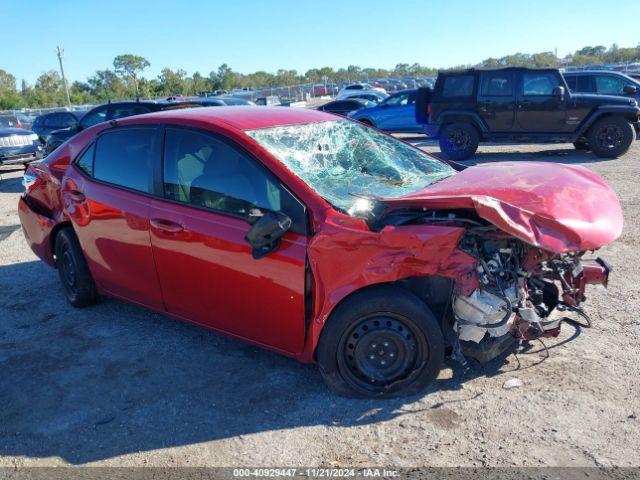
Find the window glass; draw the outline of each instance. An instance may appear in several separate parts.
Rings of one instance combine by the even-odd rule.
[[[574,92],[578,92],[577,87],[577,77],[575,76],[567,76],[569,77],[565,77],[566,82],[568,87],[570,91]]]
[[[622,95],[624,87],[627,83],[622,79],[610,76],[596,76],[596,85],[597,93],[602,94]]]
[[[153,144],[155,129],[124,129],[106,133],[98,139],[95,153],[94,168],[94,177],[109,183],[144,192],[149,192],[152,168]]]
[[[524,95],[530,95],[551,96],[555,87],[560,86],[557,77],[551,73],[541,73],[523,73],[523,91]]]
[[[402,94],[394,96],[389,98],[385,103],[390,106],[403,106],[408,104],[409,102],[409,93],[404,93],[406,94]]]
[[[455,75],[451,76],[445,77],[442,95],[444,97],[466,97],[471,96],[473,91],[474,77],[473,75]]]
[[[57,113],[55,113],[47,116],[44,121],[44,126],[47,128],[53,128],[51,129],[59,128],[63,128],[62,125],[61,115]]]
[[[62,114],[61,123],[63,128],[75,127],[78,123],[76,117],[70,114]]]
[[[595,93],[595,91],[592,80],[592,77],[588,76],[578,76],[577,79],[576,91],[586,93]]]
[[[124,105],[122,106],[112,106],[112,113],[110,117],[112,119],[124,118],[126,117],[148,113],[151,111],[146,107],[138,105]]]
[[[85,128],[92,126],[105,121],[106,117],[107,107],[103,107],[89,112],[82,118],[81,123],[82,127]]]
[[[166,198],[216,210],[244,216],[253,208],[258,208],[275,211],[283,210],[283,189],[265,170],[246,154],[223,141],[206,134],[188,130],[168,129],[166,132],[164,152],[164,189]]]
[[[482,79],[481,94],[485,96],[513,96],[513,88],[512,75],[503,73],[497,72],[495,73],[487,73],[482,75]]]
[[[93,175],[93,164],[95,147],[95,143],[94,143],[78,157],[76,158],[75,162],[76,166],[86,173],[91,176]]]
[[[0,116],[0,127],[16,127],[18,126],[18,122],[16,117],[11,115],[4,115]]]

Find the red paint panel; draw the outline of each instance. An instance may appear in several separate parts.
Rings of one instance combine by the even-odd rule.
[[[168,312],[209,327],[231,333],[295,355],[302,350],[304,337],[304,292],[306,249],[306,237],[288,232],[277,251],[257,260],[252,257],[250,247],[244,238],[249,229],[249,224],[241,219],[168,202],[153,200],[152,218],[165,223],[183,226],[182,232],[171,233],[155,228],[151,229],[153,249],[165,304]]]
[[[18,204],[18,213],[22,226],[25,237],[29,246],[35,254],[49,265],[54,267],[54,262],[50,242],[50,235],[55,224],[53,220],[37,213],[32,210],[21,197]]]
[[[595,249],[612,242],[621,234],[623,224],[622,209],[615,193],[600,176],[583,167],[576,166],[529,162],[501,163],[472,167],[416,193],[390,200],[393,204],[416,205],[437,208],[475,208],[479,215],[502,230],[530,244],[557,253]]]
[[[143,195],[85,179],[75,168],[71,167],[67,171],[67,175],[62,186],[61,196],[65,211],[74,226],[92,274],[99,288],[109,293],[155,309],[163,309],[161,293],[152,253],[149,229],[150,199]],[[87,202],[75,202],[68,193],[75,190],[83,193]]]

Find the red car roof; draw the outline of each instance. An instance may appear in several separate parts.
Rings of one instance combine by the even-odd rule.
[[[215,107],[204,107],[170,110],[166,110],[119,120],[117,121],[122,124],[134,124],[143,119],[145,124],[152,119],[168,122],[194,121],[234,128],[241,131],[286,125],[312,123],[339,119],[336,116],[320,111],[303,108],[248,106],[231,106],[225,107],[217,106]]]

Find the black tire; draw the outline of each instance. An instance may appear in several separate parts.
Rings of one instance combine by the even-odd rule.
[[[576,150],[583,151],[589,151],[590,149],[588,143],[585,141],[577,141],[573,143],[573,144]]]
[[[480,138],[478,130],[472,124],[465,122],[456,122],[444,126],[441,130],[439,137],[439,145],[442,152],[446,154],[449,159],[456,161],[464,160],[470,158],[477,150]]]
[[[324,381],[333,393],[346,397],[387,398],[419,394],[436,379],[444,360],[444,339],[437,321],[425,303],[413,294],[398,287],[381,286],[371,288],[354,295],[338,305],[328,320],[322,332],[317,349],[317,359]]]
[[[363,119],[358,119],[359,122],[363,124],[368,126],[375,127],[375,125],[373,121],[367,118],[361,118]]]
[[[587,141],[592,152],[599,157],[606,158],[616,158],[625,154],[636,139],[636,133],[632,124],[624,118],[617,116],[608,116],[597,121],[590,129],[587,136]]]
[[[55,241],[55,257],[56,265],[66,298],[69,303],[75,307],[80,308],[95,304],[100,300],[96,288],[79,243],[75,234],[71,228],[64,228],[58,232]]]

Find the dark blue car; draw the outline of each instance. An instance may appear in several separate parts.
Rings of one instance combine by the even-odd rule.
[[[624,96],[633,98],[640,103],[640,81],[622,73],[610,71],[573,71],[571,72],[564,72],[563,75],[571,92],[607,95]]]
[[[0,126],[0,166],[5,165],[25,164],[38,159],[42,158],[42,147],[37,134],[31,131],[20,128],[8,127],[4,127]]]
[[[410,89],[400,91],[387,98],[374,107],[362,109],[349,116],[365,124],[371,125],[381,130],[393,132],[419,133],[423,132],[423,127],[415,121],[415,106],[417,89]]]

